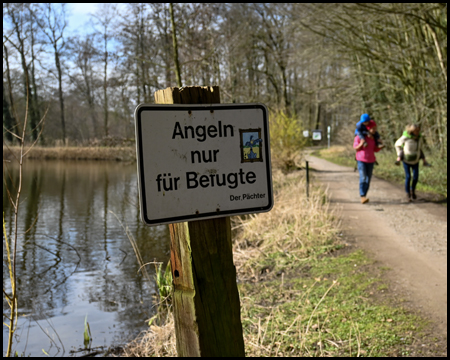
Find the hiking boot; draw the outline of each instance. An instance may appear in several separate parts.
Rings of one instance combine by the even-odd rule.
[[[400,165],[400,161],[395,161],[395,165],[398,166]]]
[[[406,197],[408,202],[411,202],[412,201],[411,194],[407,193],[406,192]]]
[[[364,204],[370,201],[369,200],[369,199],[364,196],[361,196],[361,203]]]
[[[424,167],[430,167],[433,165],[429,164],[431,163],[425,162],[423,164]]]
[[[411,198],[414,200],[418,199],[417,198],[417,197],[414,191],[412,192],[411,193]]]

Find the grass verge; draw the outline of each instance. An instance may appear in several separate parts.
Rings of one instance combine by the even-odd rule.
[[[386,269],[379,268],[360,251],[351,251],[339,237],[339,215],[330,211],[325,193],[318,189],[312,189],[308,200],[305,195],[305,182],[301,170],[284,176],[279,172],[274,172],[275,207],[268,213],[233,218],[233,247],[241,305],[241,317],[243,328],[246,356],[416,356],[422,354],[434,354],[432,341],[423,334],[428,325],[425,321],[397,305],[393,306],[382,299],[389,287],[381,279],[381,275]],[[176,356],[173,320],[162,326],[153,326],[125,349],[124,356]],[[417,347],[418,339],[427,347]]]
[[[427,161],[431,163],[433,167],[423,167],[420,161],[420,170],[419,181],[416,190],[435,195],[437,199],[443,198],[447,198],[447,158],[441,159],[433,155],[426,154]],[[375,167],[374,174],[378,177],[395,183],[400,185],[404,185],[405,177],[404,170],[402,165],[398,166],[395,165],[396,156],[395,152],[387,150],[382,150],[376,154],[377,161],[379,165]],[[315,151],[311,154],[337,164],[345,166],[354,167],[356,162],[354,157],[355,155],[353,148],[346,146],[332,146],[328,149],[321,149]]]
[[[247,356],[392,356],[407,355],[416,337],[425,326],[425,322],[404,309],[377,302],[373,298],[386,290],[386,285],[382,282],[379,271],[374,273],[375,265],[360,251],[349,251],[339,237],[339,217],[329,209],[325,194],[318,189],[311,190],[309,200],[305,196],[305,184],[301,171],[284,176],[273,176],[277,194],[274,209],[269,213],[253,216],[241,222],[236,239],[235,260],[240,282],[241,312]]]

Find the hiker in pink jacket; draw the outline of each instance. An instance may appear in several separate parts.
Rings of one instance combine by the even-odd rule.
[[[376,124],[374,120],[370,120],[369,124],[365,126],[370,133],[366,136],[366,141],[360,139],[357,135],[355,137],[353,146],[356,151],[357,166],[360,176],[359,189],[360,191],[361,203],[364,204],[370,201],[366,196],[369,189],[371,177],[373,172],[373,168],[376,161],[375,152],[377,152],[381,149],[377,147],[373,136],[376,131]],[[368,146],[364,146],[365,141]]]

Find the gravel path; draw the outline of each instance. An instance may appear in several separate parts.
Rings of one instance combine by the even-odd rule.
[[[307,154],[312,177],[312,181],[319,181],[326,187],[332,204],[340,213],[342,220],[342,229],[344,237],[351,245],[365,250],[376,260],[379,267],[386,267],[390,269],[387,273],[392,294],[407,300],[402,305],[419,311],[433,322],[437,331],[446,336],[447,332],[447,207],[427,200],[418,193],[418,199],[411,203],[406,201],[403,188],[376,177],[376,166],[367,197],[371,200],[366,204],[361,204],[359,197],[359,174],[351,168],[337,165]]]

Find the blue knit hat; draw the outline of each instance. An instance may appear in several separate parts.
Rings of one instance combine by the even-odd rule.
[[[369,114],[365,113],[363,114],[362,114],[360,118],[360,122],[366,122],[370,120],[370,118]]]

